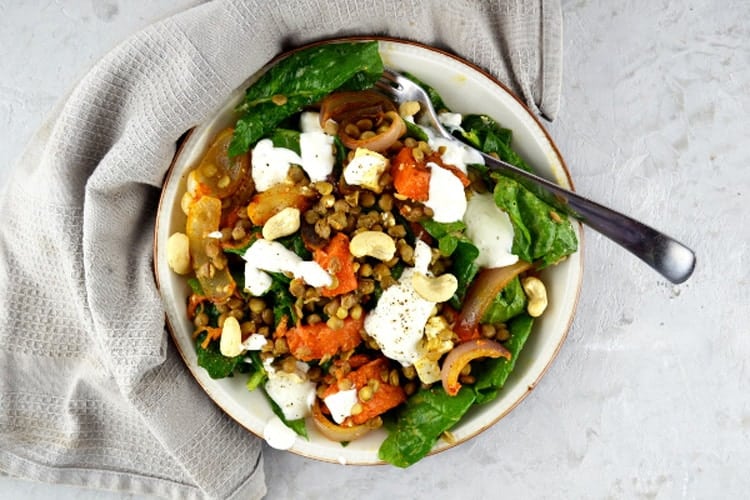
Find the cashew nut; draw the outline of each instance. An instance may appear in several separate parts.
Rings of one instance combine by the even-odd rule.
[[[189,243],[189,237],[185,234],[180,232],[176,232],[168,238],[166,248],[167,262],[170,268],[177,274],[187,274],[191,269]]]
[[[385,233],[378,231],[364,231],[355,235],[351,240],[349,246],[350,252],[356,257],[370,256],[383,261],[391,260],[394,256],[396,251],[396,244],[392,237]]]
[[[225,319],[223,325],[220,340],[220,350],[221,354],[227,357],[235,357],[242,353],[243,349],[242,347],[241,330],[238,320],[234,316],[230,316]]]
[[[293,207],[287,207],[269,218],[262,229],[263,238],[270,241],[292,234],[299,230],[300,226],[300,210]]]
[[[454,275],[447,273],[437,277],[429,277],[422,273],[415,272],[412,277],[412,285],[415,291],[424,299],[435,303],[444,302],[450,299],[456,291],[458,284],[457,279]]]
[[[545,284],[539,279],[535,277],[527,277],[522,280],[522,286],[528,298],[527,311],[530,316],[535,317],[541,316],[548,306],[548,302]]]
[[[418,101],[405,101],[399,105],[399,115],[404,118],[414,116],[420,111],[421,107]]]

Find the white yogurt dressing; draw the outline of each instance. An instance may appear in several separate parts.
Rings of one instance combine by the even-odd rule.
[[[463,185],[460,179],[452,172],[432,162],[428,162],[427,165],[431,170],[429,184],[429,195],[428,200],[423,204],[433,210],[433,219],[438,222],[445,223],[458,221],[462,219],[467,207],[467,203]]]
[[[244,268],[245,290],[253,296],[261,296],[269,290],[272,284],[272,279],[270,275],[256,267],[257,264],[248,260],[245,264]]]
[[[262,334],[252,333],[246,340],[242,342],[242,347],[244,350],[253,351],[261,350],[268,341],[265,336],[261,335]]]
[[[444,112],[440,112],[438,115],[438,119],[441,124],[450,131],[452,132],[455,130],[463,131],[461,126],[462,120],[462,116],[460,113]]]
[[[422,340],[424,329],[435,303],[424,299],[412,287],[412,275],[416,272],[427,274],[431,255],[430,246],[418,239],[415,248],[415,266],[404,270],[399,280],[383,292],[376,306],[365,318],[364,327],[366,331],[376,342],[385,356],[407,367],[423,356]]]
[[[333,152],[333,137],[321,131],[314,131],[310,132],[303,132],[300,136],[301,165],[312,182],[324,181],[332,172],[335,160]]]
[[[320,115],[318,112],[310,111],[303,111],[300,116],[300,129],[302,133],[311,132],[323,132],[322,126],[321,128],[320,123]]]
[[[288,450],[293,446],[297,436],[295,432],[291,428],[287,427],[279,417],[275,415],[269,419],[264,427],[263,436],[269,446],[276,449],[283,450]]]
[[[269,396],[278,404],[287,420],[294,420],[303,418],[310,414],[310,410],[316,396],[315,391],[316,386],[314,382],[302,378],[297,374],[292,374],[281,371],[277,371],[272,376],[269,372],[269,378],[265,384],[265,389]]]
[[[479,250],[479,255],[475,262],[481,267],[490,268],[507,266],[516,263],[519,257],[512,253],[514,231],[508,214],[497,207],[491,193],[475,193],[468,202],[464,220],[467,227],[466,234]]]
[[[300,165],[305,171],[312,182],[325,180],[332,172],[335,161],[333,149],[333,137],[325,133],[319,125],[319,113],[313,112],[303,112],[300,119],[300,154],[287,148],[275,147],[270,139],[261,139],[252,150],[252,175],[257,191],[262,192],[276,185],[287,181],[287,176],[290,165]]]
[[[457,141],[450,140],[436,136],[434,130],[428,127],[421,126],[422,130],[428,135],[428,143],[433,151],[438,151],[442,146],[444,149],[441,158],[445,164],[449,164],[459,168],[462,172],[467,173],[467,164],[484,164],[484,159],[478,151]]]
[[[316,287],[323,287],[332,285],[332,278],[320,265],[313,261],[305,261],[292,251],[287,249],[280,242],[258,239],[243,253],[243,258],[246,262],[245,267],[245,286],[247,291],[254,296],[259,296],[266,292],[271,286],[271,279],[266,272],[283,272],[293,274],[295,278],[300,278],[310,285]]]
[[[280,148],[274,147],[273,142],[269,139],[261,139],[253,149],[251,157],[252,175],[256,190],[260,192],[267,190],[275,185],[286,181],[288,169],[291,164],[302,165],[302,159],[294,151],[284,148]]]
[[[263,365],[269,377],[264,386],[268,395],[279,407],[287,420],[294,420],[306,417],[311,413],[311,409],[316,396],[316,384],[308,379],[305,375],[310,366],[305,363],[297,362],[297,370],[293,374],[285,371],[275,370],[271,364],[272,359],[267,359]]]
[[[332,418],[337,424],[341,424],[347,417],[351,416],[352,407],[358,402],[357,389],[350,389],[348,390],[341,390],[325,398],[324,401],[331,413]]]

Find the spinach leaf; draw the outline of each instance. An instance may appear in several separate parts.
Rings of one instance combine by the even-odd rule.
[[[471,284],[479,270],[479,266],[475,262],[479,254],[479,249],[467,240],[460,240],[453,254],[453,258],[452,273],[457,277],[458,286],[456,291],[450,301],[450,303],[455,309],[460,310],[461,306]]]
[[[503,323],[523,312],[526,306],[527,301],[526,296],[521,285],[520,279],[516,277],[497,295],[483,316],[481,322],[493,324]]]
[[[462,388],[456,396],[449,396],[439,384],[428,389],[422,389],[410,397],[399,412],[395,426],[381,445],[378,455],[380,459],[399,467],[408,467],[427,455],[442,434],[458,422],[474,402],[475,394],[470,388]]]
[[[304,260],[311,260],[312,255],[305,245],[305,243],[299,231],[295,233],[275,240],[284,246],[284,247],[293,252]]]
[[[275,147],[288,149],[293,151],[298,154],[301,154],[300,143],[300,137],[301,133],[297,131],[283,128],[276,128],[271,133],[269,137]]]
[[[489,359],[477,364],[471,371],[478,378],[473,388],[476,395],[476,403],[481,404],[491,401],[498,395],[514,368],[519,355],[531,332],[534,320],[527,314],[522,314],[513,319],[508,325],[510,339],[505,343],[505,347],[511,352],[511,359],[507,360],[503,358]]]
[[[218,320],[220,313],[217,308],[211,301],[205,301],[198,305],[197,310],[196,308],[197,313],[204,313],[209,317],[208,326],[214,327],[218,327]]]
[[[563,257],[573,253],[577,248],[577,238],[570,222],[566,216],[557,212],[550,206],[537,197],[530,191],[514,180],[497,175],[494,193],[494,199],[498,207],[508,213],[514,229],[514,238],[512,250],[520,259],[532,262],[539,261],[538,268],[542,268],[557,262]],[[558,213],[557,220],[553,219],[552,212]]]
[[[252,351],[247,354],[253,362],[250,365],[252,373],[250,375],[246,383],[246,388],[250,391],[252,391],[264,384],[268,377],[266,371],[260,358],[260,355],[258,351]]]
[[[219,350],[218,346],[218,342],[210,342],[207,348],[204,349],[201,345],[207,334],[203,332],[196,339],[197,364],[205,369],[208,373],[210,377],[214,379],[223,378],[231,375],[237,365],[242,359],[242,355],[230,358],[222,355]]]
[[[344,145],[340,138],[336,135],[333,139],[334,140],[335,156],[335,160],[334,167],[332,171],[331,175],[333,179],[340,179],[343,172],[343,167],[347,157],[347,149]]]
[[[447,256],[452,256],[453,260],[451,271],[457,279],[458,287],[450,302],[454,308],[459,309],[471,283],[479,270],[479,266],[474,262],[479,254],[479,249],[465,236],[464,231],[466,227],[462,220],[450,223],[441,223],[430,220],[424,220],[421,224],[427,232],[438,241],[440,252]]]
[[[295,324],[297,320],[297,316],[294,310],[295,299],[289,290],[289,285],[292,280],[281,273],[269,273],[272,279],[272,283],[270,288],[266,295],[270,294],[273,298],[273,308],[275,325],[278,325],[284,316],[286,315],[290,324]]]
[[[261,369],[251,373],[246,383],[246,387],[249,391],[253,391],[263,384],[264,384],[267,379],[267,375],[261,366]]]
[[[406,267],[405,263],[401,260],[398,262],[391,268],[391,276],[396,280],[400,279],[401,276]]]
[[[427,142],[429,139],[429,137],[422,127],[408,120],[404,120],[406,127],[407,131],[406,136],[414,138],[419,141],[423,141]]]
[[[250,231],[250,235],[247,240],[237,246],[223,246],[223,252],[243,256],[244,254],[251,245],[260,238],[262,228],[256,227]]]
[[[462,122],[462,127],[464,131],[461,135],[465,141],[487,154],[494,153],[502,160],[512,164],[522,169],[530,172],[532,171],[528,164],[512,149],[512,130],[501,127],[498,123],[491,118],[485,115],[472,114],[465,117]]]
[[[194,277],[192,277],[187,280],[187,284],[188,284],[193,294],[201,296],[205,295],[201,285],[199,280]]]
[[[464,138],[471,144],[487,153],[494,152],[498,152],[497,148],[499,143],[510,148],[512,140],[512,130],[502,127],[493,119],[487,115],[473,114],[469,114],[464,117],[462,121],[462,127],[465,131]]]
[[[359,90],[371,87],[383,73],[383,64],[379,54],[377,42],[355,42],[323,45],[310,48],[294,53],[269,69],[247,90],[243,101],[237,109],[241,114],[235,128],[234,136],[229,148],[229,155],[234,156],[247,152],[256,141],[270,133],[281,121],[317,101],[336,89]]]
[[[466,227],[465,223],[461,221],[457,221],[449,223],[441,223],[430,219],[422,221],[422,226],[432,237],[438,240],[439,249],[444,256],[451,256],[458,246],[460,240],[469,241],[464,234]]]
[[[432,87],[428,85],[409,72],[403,72],[402,74],[424,89],[427,93],[434,108],[438,112],[445,111],[449,111],[449,108],[447,107],[439,93]]]
[[[238,293],[246,300],[250,299],[250,295],[245,286],[245,280],[244,267],[239,267],[236,265],[231,265],[230,268],[230,273],[236,285],[236,292]]]

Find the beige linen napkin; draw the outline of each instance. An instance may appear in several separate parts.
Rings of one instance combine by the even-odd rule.
[[[223,414],[194,382],[164,330],[164,313],[152,273],[152,234],[159,189],[181,134],[211,115],[234,88],[284,48],[323,38],[355,34],[381,34],[421,41],[448,49],[484,67],[516,91],[531,108],[553,118],[558,108],[561,66],[561,15],[559,1],[385,0],[315,1],[222,0],[204,4],[145,29],[115,48],[88,73],[32,141],[11,174],[0,201],[0,472],[40,480],[180,498],[260,498],[265,492],[260,442]]]

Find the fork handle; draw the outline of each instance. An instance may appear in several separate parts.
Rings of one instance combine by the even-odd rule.
[[[678,284],[687,280],[694,271],[696,260],[694,252],[686,246],[672,238],[632,218],[579,195],[543,178],[520,169],[508,163],[482,153],[486,166],[492,170],[512,178],[516,180],[554,207],[578,220],[617,243],[632,253],[673,283]]]

